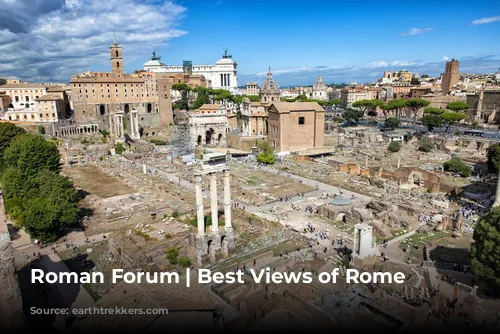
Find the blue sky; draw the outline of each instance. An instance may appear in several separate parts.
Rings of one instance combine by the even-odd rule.
[[[319,1],[271,0],[265,1],[193,0],[175,1],[153,0],[109,0],[105,2],[94,0],[43,0],[33,4],[32,0],[0,0],[0,6],[10,8],[0,15],[0,60],[0,76],[15,76],[32,81],[69,81],[69,74],[89,70],[109,70],[108,49],[115,30],[118,42],[123,45],[126,71],[140,69],[154,49],[167,64],[181,64],[183,60],[192,60],[194,64],[209,64],[219,60],[225,47],[238,63],[239,84],[243,85],[249,80],[262,82],[269,65],[272,69],[276,80],[281,86],[312,84],[320,73],[327,83],[373,81],[387,69],[398,70],[405,68],[423,74],[438,75],[443,72],[446,59],[457,58],[460,62],[460,71],[473,73],[492,72],[500,68],[500,1],[449,2],[439,1]],[[21,28],[19,22],[33,22]]]

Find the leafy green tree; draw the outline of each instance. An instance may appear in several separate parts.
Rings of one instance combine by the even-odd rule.
[[[433,131],[434,128],[438,128],[442,126],[442,119],[440,115],[438,115],[430,113],[431,114],[424,114],[422,121],[423,121],[423,125],[427,127],[429,131]]]
[[[261,140],[257,142],[257,146],[261,152],[263,152],[271,154],[274,152],[274,149],[270,143],[266,140]]]
[[[433,114],[438,115],[442,114],[445,110],[440,108],[430,107],[428,107],[424,109],[424,114]]]
[[[420,78],[429,78],[429,75],[425,74],[424,74],[420,76],[422,77]]]
[[[446,109],[456,112],[464,112],[464,111],[469,109],[469,105],[467,103],[459,101],[455,102],[452,102],[448,104],[447,103]]]
[[[380,107],[380,108],[383,112],[384,118],[388,119],[387,118],[388,114],[392,111],[394,110],[394,108],[388,104],[382,104]]]
[[[3,159],[5,150],[8,148],[12,140],[18,136],[26,133],[24,129],[16,126],[14,124],[6,122],[7,123],[0,123],[0,172],[4,170],[5,167]]]
[[[343,103],[343,101],[339,99],[329,99],[331,100],[327,101],[325,105],[328,106],[333,106],[342,105]]]
[[[494,207],[485,215],[481,216],[475,227],[473,237],[474,241],[472,245],[470,254],[472,271],[478,277],[496,286],[500,286],[500,207]]]
[[[400,120],[398,118],[394,117],[390,117],[385,120],[385,126],[390,128],[393,129],[398,128],[400,124]]]
[[[214,100],[221,101],[225,100],[230,101],[233,99],[233,95],[230,92],[226,90],[223,90],[217,94],[214,98]]]
[[[464,163],[461,159],[457,157],[454,157],[444,163],[443,166],[445,171],[449,171],[458,173],[461,177],[469,177],[471,174],[471,170],[469,166]]]
[[[428,140],[421,140],[419,144],[419,150],[425,152],[429,152],[433,150],[434,148],[434,143]]]
[[[262,152],[256,157],[257,161],[266,164],[274,164],[275,162],[275,160],[274,155],[266,152]]]
[[[448,122],[445,132],[449,132],[448,131],[451,126],[452,125],[466,118],[466,114],[461,113],[457,112],[443,112],[440,116],[444,121]]]
[[[410,99],[406,101],[406,105],[411,111],[413,115],[413,121],[415,127],[416,122],[416,118],[419,110],[424,107],[426,107],[430,105],[429,101],[422,99],[416,98],[414,99]]]
[[[420,81],[418,78],[412,78],[410,84],[413,85],[420,85],[421,82]]]
[[[175,102],[173,106],[174,110],[189,110],[189,103],[188,94],[188,90],[181,90],[181,99]]]
[[[173,90],[182,91],[191,91],[191,87],[185,83],[175,83],[171,85],[171,89]]]
[[[499,172],[500,162],[500,145],[499,143],[495,143],[488,148],[487,155],[487,162],[488,170],[493,173],[495,173]]]
[[[352,105],[354,108],[358,108],[364,113],[367,111],[375,111],[377,107],[383,105],[383,101],[379,100],[361,100],[353,103]]]
[[[352,109],[347,109],[342,115],[342,116],[346,121],[351,122],[358,123],[358,122],[363,116],[363,112],[358,110]]]
[[[394,153],[399,152],[401,149],[401,143],[399,142],[393,141],[392,140],[388,146],[388,151]]]
[[[389,106],[389,110],[394,111],[396,111],[396,117],[400,118],[401,113],[402,109],[406,107],[406,101],[401,99],[394,99],[390,101],[386,104]]]
[[[260,101],[260,97],[256,95],[248,95],[244,97],[248,98],[251,102],[258,102]]]
[[[210,97],[208,93],[208,90],[204,89],[205,90],[199,90],[197,93],[197,97],[193,104],[192,108],[195,109],[197,109],[201,107],[202,105],[211,103],[210,102]]]
[[[58,150],[54,142],[45,140],[41,135],[25,134],[24,135],[18,136],[5,151],[4,156],[4,160],[7,166],[19,168],[23,174],[30,176],[35,175],[39,170],[46,169],[51,171],[58,172],[61,170],[60,161],[61,158]]]

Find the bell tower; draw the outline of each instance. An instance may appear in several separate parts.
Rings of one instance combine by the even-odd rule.
[[[122,49],[121,45],[117,44],[115,39],[115,41],[110,47],[110,57],[111,61],[112,73],[113,76],[122,77],[124,76],[123,63],[122,53]]]

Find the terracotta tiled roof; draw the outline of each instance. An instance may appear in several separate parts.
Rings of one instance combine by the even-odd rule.
[[[274,106],[279,113],[286,113],[300,111],[312,111],[325,112],[324,108],[320,106],[317,102],[279,102],[275,103],[272,103],[270,110],[273,110],[272,106]]]

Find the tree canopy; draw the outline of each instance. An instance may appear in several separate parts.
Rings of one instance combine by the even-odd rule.
[[[184,91],[190,91],[192,90],[190,86],[185,83],[175,83],[171,85],[171,89],[173,90]]]
[[[452,102],[447,104],[446,109],[450,110],[455,112],[462,111],[469,109],[469,105],[467,103],[460,101],[456,101],[458,102]]]
[[[500,167],[500,145],[499,143],[495,143],[488,148],[487,155],[487,165],[490,172],[492,172],[496,173],[499,171]]]
[[[368,100],[364,99],[366,100],[361,100],[357,101],[352,104],[352,107],[357,108],[359,108],[363,113],[368,110],[375,110],[377,106],[380,106],[384,104],[383,101],[379,100]]]
[[[473,273],[478,277],[496,286],[500,286],[500,207],[494,207],[487,214],[480,217],[478,222],[475,227],[473,236],[474,242],[471,247],[470,258],[471,256],[471,265]]]
[[[17,226],[23,227],[32,237],[47,242],[54,241],[65,227],[77,223],[79,195],[69,180],[60,174],[60,156],[56,146],[53,142],[45,140],[41,135],[24,134],[15,138],[5,152],[4,156],[6,169],[2,176],[2,186],[5,202],[5,208],[10,217],[15,220]]]
[[[458,173],[461,177],[469,177],[471,174],[471,168],[463,162],[460,158],[456,157],[452,157],[450,160],[446,161],[443,165],[445,171],[449,171]]]
[[[5,122],[7,123],[0,123],[0,173],[5,168],[3,159],[5,150],[8,148],[12,140],[17,136],[22,135],[26,133],[24,129],[18,127],[11,123]]]
[[[440,116],[444,121],[448,122],[445,132],[449,132],[448,131],[451,126],[452,125],[466,118],[466,114],[461,113],[457,112],[443,112]]]
[[[426,113],[428,114],[424,114],[424,116],[422,120],[424,126],[426,126],[429,131],[433,131],[434,128],[438,128],[442,126],[442,119],[440,115],[435,114],[431,113]]]
[[[440,108],[430,107],[428,107],[424,109],[424,114],[432,114],[439,115],[446,111]]]
[[[399,126],[400,122],[400,120],[398,118],[394,117],[390,117],[385,120],[385,126],[390,128],[393,129],[397,128]]]
[[[433,150],[434,148],[434,143],[428,140],[421,140],[419,144],[419,150],[423,152],[429,152]]]
[[[358,122],[363,116],[363,112],[358,110],[352,109],[347,109],[342,115],[343,118],[347,121],[353,123],[358,123]]]
[[[401,149],[401,142],[391,141],[388,146],[388,151],[394,153],[399,152]]]

